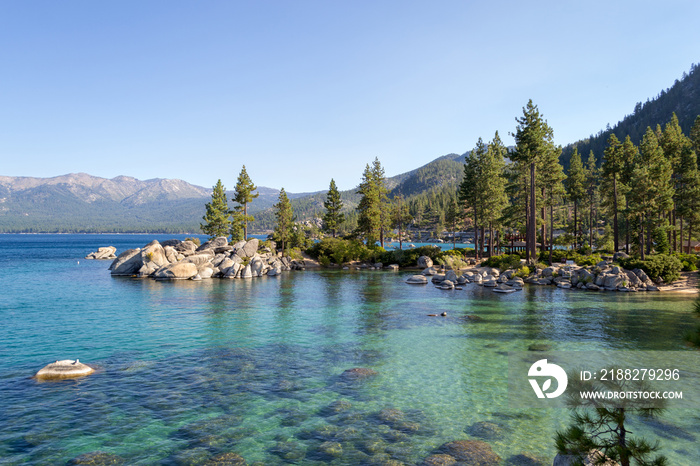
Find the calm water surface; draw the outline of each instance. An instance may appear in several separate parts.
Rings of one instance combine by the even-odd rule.
[[[569,424],[566,411],[525,410],[509,405],[507,390],[508,351],[525,351],[532,343],[549,344],[555,350],[592,350],[605,349],[686,351],[681,335],[696,323],[690,312],[692,297],[658,294],[591,293],[532,286],[521,292],[502,296],[472,284],[453,292],[403,283],[408,272],[293,271],[276,278],[166,282],[110,277],[107,262],[83,260],[83,256],[100,246],[113,245],[120,251],[173,235],[0,235],[0,464],[63,464],[81,454],[98,451],[119,455],[129,464],[200,464],[218,453],[236,452],[250,464],[381,464],[391,459],[415,465],[446,441],[471,438],[467,432],[475,422],[488,421],[499,425],[500,435],[487,441],[503,459],[528,451],[550,462],[554,456],[553,433]],[[697,410],[680,414],[670,410],[655,424],[633,420],[634,432],[659,441],[672,464],[691,465],[700,463],[700,417]],[[97,373],[82,379],[40,383],[30,376],[53,360],[76,358],[98,367]],[[357,367],[371,368],[379,374],[362,381],[344,380],[342,371]],[[447,311],[447,318],[430,318],[426,314]]]

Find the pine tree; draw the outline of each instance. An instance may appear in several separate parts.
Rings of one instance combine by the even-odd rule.
[[[563,182],[566,178],[562,166],[559,161],[562,149],[558,146],[549,145],[540,161],[538,171],[542,176],[539,182],[542,192],[542,217],[543,221],[542,228],[542,251],[549,250],[549,263],[552,264],[554,220],[554,207],[559,204],[560,200],[565,194]],[[549,210],[549,246],[547,249],[547,237],[546,233],[547,215],[547,210]]]
[[[334,179],[331,179],[330,185],[324,205],[326,212],[323,218],[323,229],[327,232],[332,232],[335,239],[338,227],[344,220],[344,216],[341,212],[343,205],[340,194],[335,183]]]
[[[379,161],[376,157],[371,168],[367,163],[357,194],[362,196],[357,208],[358,214],[358,233],[364,237],[368,246],[373,246],[379,240],[383,243],[383,232],[386,225],[388,225],[388,217],[386,214],[386,196],[387,190],[384,184],[384,173]]]
[[[697,158],[695,153],[688,145],[681,152],[676,189],[676,209],[680,219],[680,236],[681,252],[683,252],[683,245],[687,244],[686,253],[690,254],[690,243],[693,231],[697,227],[700,222],[700,174],[697,164]],[[684,240],[684,226],[688,226],[688,238],[687,243]]]
[[[665,456],[650,456],[660,449],[658,442],[652,444],[642,438],[634,437],[629,429],[628,420],[629,415],[653,418],[665,409],[664,400],[609,399],[611,400],[577,398],[578,394],[584,392],[609,392],[642,391],[651,389],[639,382],[613,381],[581,381],[572,375],[570,382],[568,405],[572,408],[572,425],[564,431],[556,431],[555,442],[558,452],[563,455],[572,456],[574,461],[569,464],[619,464],[623,466],[664,466],[668,464]]]
[[[206,222],[200,225],[201,230],[212,238],[228,235],[230,224],[229,216],[230,212],[224,186],[223,187],[220,178],[212,189],[212,201],[206,204],[206,213],[202,219]]]
[[[597,223],[595,219],[595,215],[598,203],[598,195],[599,173],[600,171],[597,167],[597,160],[592,150],[590,152],[585,168],[586,176],[586,185],[587,201],[589,212],[589,247],[592,248],[593,242],[594,231],[597,231]]]
[[[466,155],[465,159],[463,180],[460,184],[458,194],[458,199],[462,204],[465,211],[471,210],[473,220],[475,255],[477,262],[481,254],[481,250],[478,233],[481,217],[481,210],[483,204],[479,190],[479,183],[482,178],[481,173],[482,167],[480,163],[483,159],[486,152],[486,147],[480,137],[475,148]]]
[[[403,235],[407,226],[413,218],[410,214],[409,211],[408,205],[401,194],[394,196],[391,212],[391,217],[392,227],[398,229],[399,249],[402,249]]]
[[[675,189],[678,185],[679,169],[681,158],[681,154],[685,147],[690,147],[692,142],[684,135],[680,127],[677,116],[674,111],[671,119],[665,126],[659,141],[665,157],[670,161],[672,169],[672,182]],[[673,226],[668,233],[668,241],[672,246],[673,250],[677,251],[677,230],[676,207],[678,200],[677,196],[674,196],[672,209],[668,213],[669,223]]]
[[[272,207],[275,209],[275,215],[277,222],[274,232],[274,239],[281,244],[282,251],[285,251],[285,243],[288,243],[293,232],[292,230],[293,224],[293,213],[291,203],[283,187],[279,195],[277,204]]]
[[[659,145],[656,134],[649,126],[640,146],[639,155],[635,161],[630,184],[632,188],[630,204],[631,211],[639,221],[639,244],[641,257],[645,260],[645,254],[651,252],[653,235],[656,228],[661,226],[660,218],[661,214],[667,211],[672,205],[674,191],[671,180],[672,172],[671,162],[664,156],[663,151]]]
[[[625,207],[624,211],[625,223],[625,251],[628,255],[630,252],[630,236],[631,230],[630,219],[631,213],[629,201],[630,197],[629,192],[631,188],[632,179],[635,162],[639,156],[638,148],[633,144],[629,135],[627,135],[622,145],[622,156],[624,164],[620,180],[625,187],[626,185]]]
[[[258,197],[260,193],[254,193],[257,189],[248,175],[244,164],[238,178],[233,199],[238,205],[234,207],[235,211],[233,217],[232,236],[239,238],[242,232],[242,240],[248,240],[248,223],[254,221],[254,217],[248,214],[248,204],[254,199]]]
[[[481,209],[483,221],[483,225],[489,228],[489,239],[488,252],[489,256],[494,254],[494,228],[499,226],[500,219],[508,202],[506,193],[505,162],[507,151],[499,136],[497,131],[493,139],[488,145],[486,151],[481,153],[481,159],[479,163],[481,167],[478,183],[482,205]]]
[[[461,216],[455,199],[452,199],[448,205],[447,210],[445,214],[445,220],[449,226],[452,234],[453,242],[453,250],[456,246],[456,234],[457,224],[459,221]]]
[[[698,115],[695,120],[692,126],[689,134],[689,138],[692,144],[693,150],[696,154],[696,156],[700,158],[700,115]],[[700,159],[698,159],[697,164],[700,168]]]
[[[523,111],[523,116],[515,119],[518,124],[514,135],[516,144],[515,150],[511,155],[512,160],[524,166],[529,167],[530,177],[528,185],[529,190],[528,197],[529,202],[528,211],[526,242],[526,258],[528,262],[536,260],[536,227],[537,223],[536,208],[536,166],[539,160],[553,143],[553,131],[539,113],[537,106],[530,99]]]
[[[604,152],[604,160],[601,168],[602,176],[607,182],[611,184],[612,192],[607,203],[610,207],[612,211],[613,217],[614,252],[619,251],[619,222],[618,224],[619,201],[621,193],[624,189],[620,182],[620,178],[625,167],[625,163],[622,144],[617,138],[615,134],[611,134],[608,139],[608,145]]]
[[[579,236],[580,228],[578,224],[578,209],[581,204],[586,198],[586,173],[578,150],[575,147],[570,162],[569,172],[565,184],[569,200],[573,203],[573,223],[574,246],[576,249],[579,245]]]

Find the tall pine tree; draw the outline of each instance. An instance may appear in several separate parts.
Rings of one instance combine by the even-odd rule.
[[[511,159],[529,169],[527,226],[526,239],[526,261],[531,262],[536,261],[536,233],[537,217],[536,198],[537,194],[536,173],[537,163],[553,143],[553,132],[541,115],[536,105],[530,99],[528,103],[523,109],[523,116],[516,119],[517,124],[516,131],[514,135],[516,144],[515,150],[511,153]]]
[[[238,178],[233,199],[238,205],[234,207],[235,212],[233,217],[232,236],[236,239],[248,240],[248,223],[254,221],[254,217],[248,214],[248,204],[254,199],[258,197],[260,193],[254,193],[257,189],[248,175],[244,164]]]
[[[618,140],[614,133],[608,139],[608,145],[604,152],[604,160],[601,169],[602,177],[610,186],[612,192],[606,198],[606,205],[608,205],[612,213],[613,218],[614,252],[619,251],[619,224],[618,220],[619,206],[619,201],[622,195],[625,190],[620,181],[625,165],[622,143]]]
[[[275,211],[276,223],[273,236],[276,241],[281,244],[282,251],[286,250],[284,245],[288,244],[293,232],[293,213],[291,203],[283,187],[281,188],[278,199],[278,201],[273,207]]]
[[[212,238],[223,236],[228,236],[230,225],[230,212],[224,186],[219,178],[213,189],[211,202],[206,204],[206,212],[203,218],[205,223],[200,225],[201,230]]]
[[[574,147],[574,151],[570,160],[569,172],[565,184],[568,198],[573,204],[573,227],[572,231],[574,238],[574,247],[577,248],[580,244],[579,240],[580,230],[580,226],[578,222],[578,213],[579,209],[586,197],[586,173],[578,149]]]
[[[344,216],[341,212],[343,205],[340,193],[337,188],[335,181],[331,179],[329,188],[324,205],[326,212],[323,217],[323,229],[327,232],[332,232],[333,237],[335,238],[339,225],[344,221]]]

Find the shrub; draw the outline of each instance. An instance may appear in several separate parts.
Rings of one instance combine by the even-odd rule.
[[[602,260],[601,256],[598,254],[581,255],[581,254],[574,252],[571,256],[572,260],[579,266],[592,266],[598,264]]]
[[[201,242],[199,238],[197,237],[188,237],[183,241],[190,241],[199,246],[201,245]]]
[[[645,260],[636,258],[620,259],[620,265],[629,270],[637,268],[642,270],[653,280],[660,278],[666,283],[670,283],[680,278],[680,272],[683,266],[682,262],[676,256],[661,254],[650,256]]]
[[[684,271],[693,271],[698,270],[698,266],[700,265],[700,260],[697,255],[691,254],[677,253],[673,255],[678,258],[682,263],[683,268],[681,269]]]
[[[516,272],[515,276],[518,277],[523,278],[527,278],[530,274],[530,268],[527,266],[523,266]]]
[[[326,256],[322,255],[321,254],[318,258],[319,264],[323,267],[329,267],[331,263],[331,259]]]
[[[509,255],[505,254],[503,255],[493,256],[489,258],[480,265],[484,266],[498,268],[499,270],[516,269],[520,268],[521,264],[521,260],[519,254],[515,254]]]
[[[564,262],[568,259],[569,253],[567,250],[557,249],[552,250],[552,262]],[[545,251],[539,254],[539,260],[543,262],[549,262],[549,251]]]

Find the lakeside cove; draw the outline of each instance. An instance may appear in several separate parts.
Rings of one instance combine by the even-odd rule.
[[[547,352],[648,351],[691,354],[680,336],[696,322],[689,310],[695,297],[678,293],[650,292],[591,292],[525,284],[522,291],[499,295],[487,287],[470,284],[460,291],[405,284],[406,278],[425,269],[414,267],[396,271],[353,263],[347,269],[306,267],[306,272],[282,271],[281,276],[244,279],[160,280],[110,276],[108,261],[82,260],[99,245],[112,244],[118,252],[140,248],[156,239],[162,246],[172,235],[19,235],[6,237],[0,248],[0,280],[11,285],[0,301],[0,314],[7,324],[0,329],[0,393],[0,456],[6,464],[92,464],[177,465],[191,464],[322,465],[418,465],[477,455],[489,464],[551,465],[556,455],[553,436],[570,422],[566,411],[518,405],[510,402],[508,384],[509,354],[524,354],[540,360]],[[629,429],[653,441],[657,440],[671,464],[692,465],[700,455],[698,419],[682,407],[673,406],[656,421],[633,418]],[[73,358],[93,367],[96,373],[82,378],[45,382],[29,377],[48,362]],[[683,371],[683,390],[699,381],[697,370]]]

